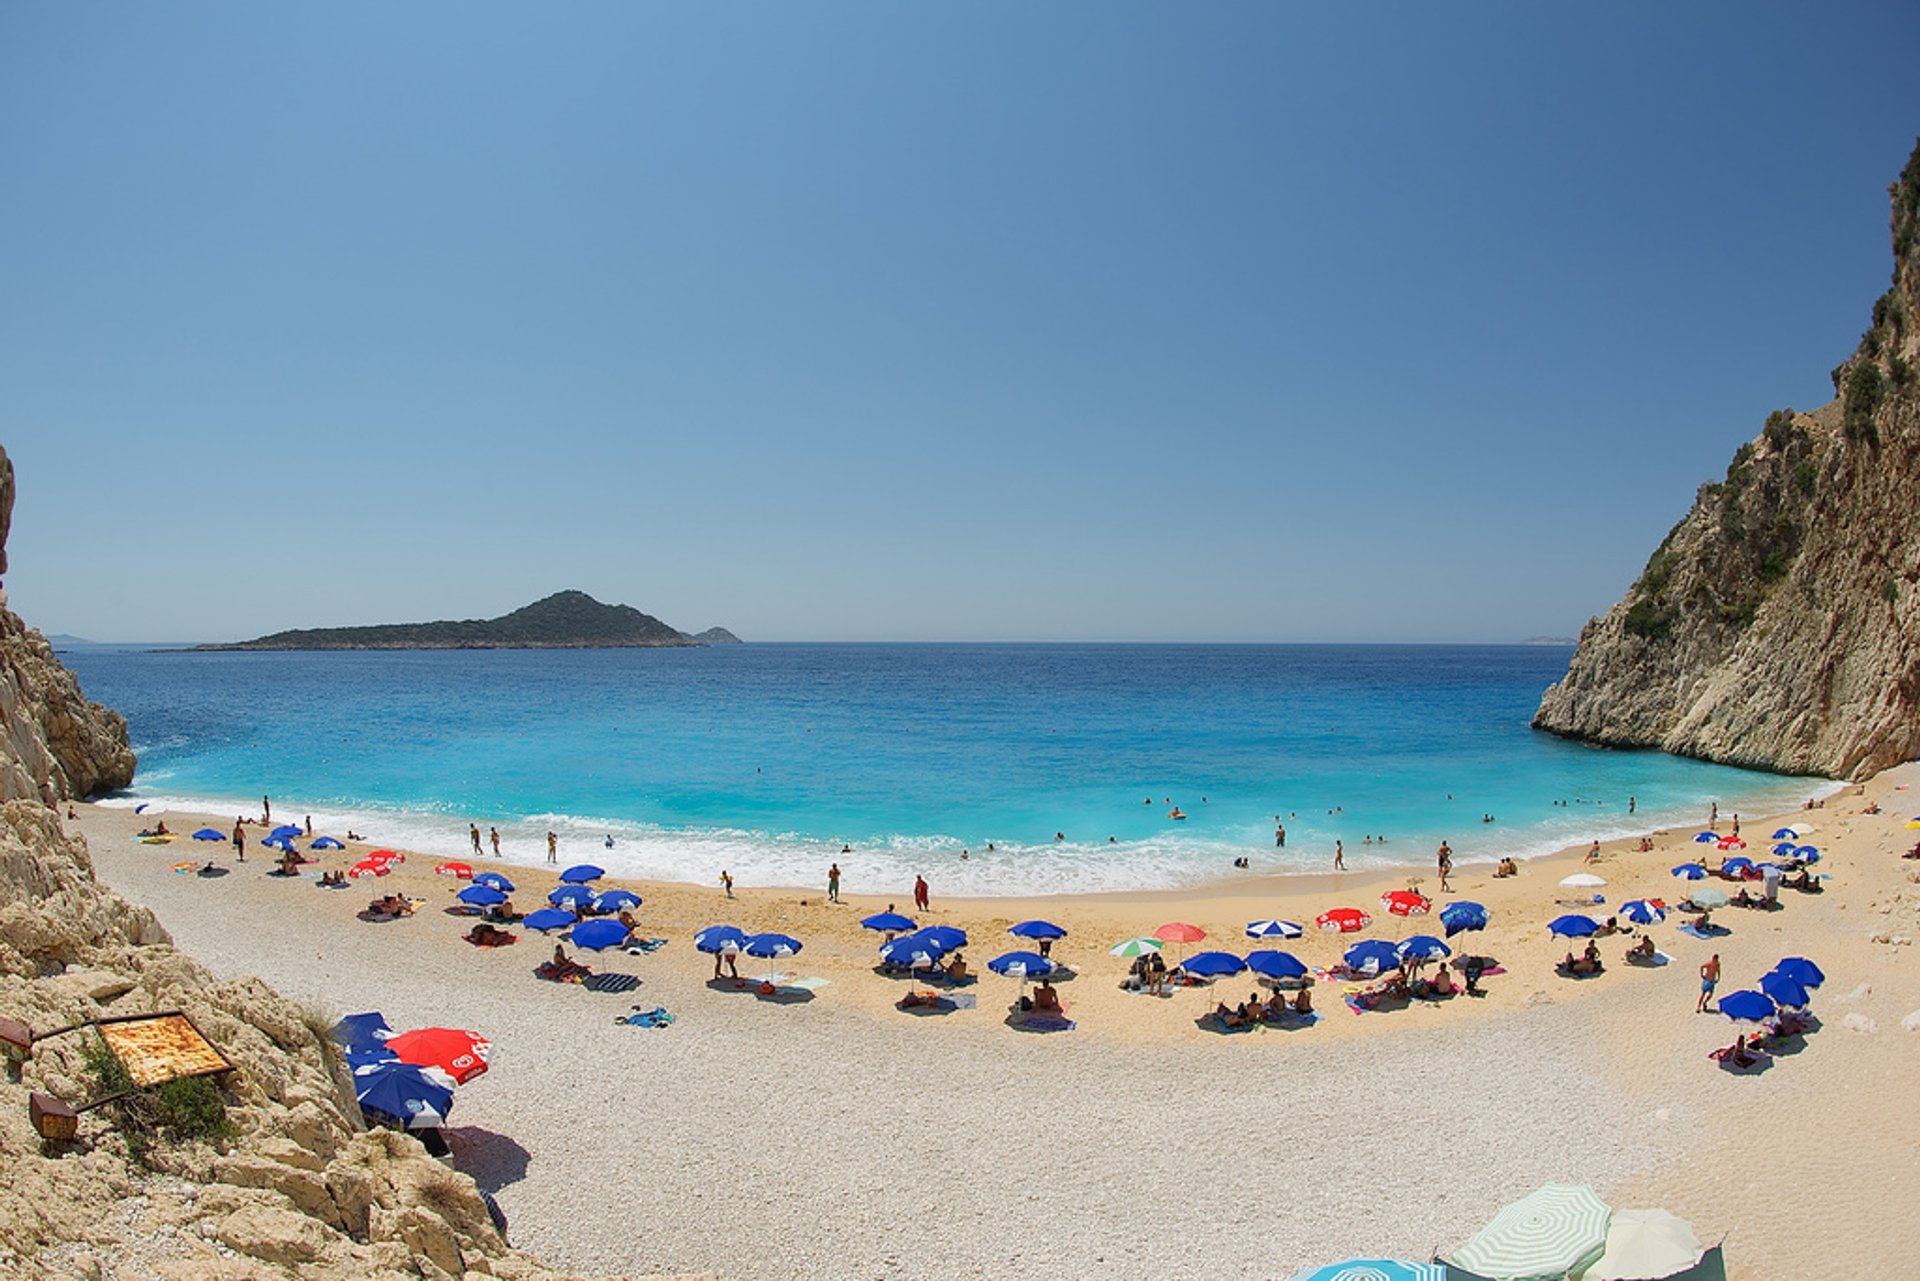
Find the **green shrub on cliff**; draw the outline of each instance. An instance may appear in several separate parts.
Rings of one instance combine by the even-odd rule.
[[[1794,411],[1791,407],[1772,411],[1765,420],[1764,437],[1775,451],[1784,451],[1792,442],[1795,436]]]
[[[1673,606],[1649,597],[1641,597],[1630,606],[1624,621],[1625,629],[1630,633],[1643,639],[1656,640],[1668,636],[1678,615],[1678,610]]]
[[[1872,361],[1861,361],[1855,367],[1847,381],[1843,419],[1848,439],[1878,445],[1878,432],[1873,417],[1885,396],[1886,381],[1878,365]]]

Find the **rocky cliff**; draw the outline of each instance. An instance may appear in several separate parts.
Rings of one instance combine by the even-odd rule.
[[[557,1274],[508,1246],[472,1180],[434,1160],[411,1135],[363,1129],[321,1017],[288,1001],[254,979],[221,982],[175,948],[157,920],[96,882],[85,843],[46,802],[51,791],[132,773],[123,724],[85,703],[38,637],[7,613],[0,645],[0,774],[10,790],[0,808],[0,1015],[36,1032],[31,1058],[0,1076],[0,1278],[301,1278],[307,1281],[389,1278],[497,1277],[521,1281],[561,1281]],[[100,1096],[112,1064],[94,1033],[57,1031],[95,1017],[183,1010],[234,1066],[232,1071],[84,1112],[74,1142],[44,1144],[28,1118],[30,1091],[78,1104]],[[65,731],[83,760],[69,759],[52,727],[83,720],[94,736]],[[5,469],[0,540],[11,498],[11,470]]]
[[[1892,192],[1893,284],[1873,305],[1870,326],[1851,355],[1831,373],[1837,399],[1810,414],[1783,408],[1769,416],[1760,435],[1737,450],[1723,480],[1702,486],[1692,509],[1662,542],[1625,598],[1584,629],[1565,679],[1548,689],[1532,723],[1551,732],[1610,746],[1649,747],[1753,768],[1855,778],[1920,755],[1920,400],[1920,152],[1918,143]]]
[[[83,696],[74,675],[59,663],[46,639],[7,609],[4,593],[0,591],[0,724],[7,740],[0,754],[0,800],[33,799],[48,803],[123,787],[132,781],[135,764],[124,719]],[[0,449],[0,576],[6,572],[5,546],[15,495],[13,466],[4,449]]]

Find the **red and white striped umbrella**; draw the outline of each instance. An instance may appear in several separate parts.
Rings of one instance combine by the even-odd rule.
[[[475,870],[468,863],[455,861],[439,864],[434,869],[437,874],[449,876],[464,880],[472,879]]]
[[[405,854],[389,849],[379,849],[371,852],[366,856],[366,861],[383,863],[396,862],[405,862]]]
[[[1428,914],[1432,906],[1431,900],[1415,891],[1407,890],[1395,890],[1383,894],[1380,898],[1381,905],[1393,915],[1402,917]]]
[[[359,878],[388,875],[390,870],[386,864],[366,860],[352,866],[348,871],[348,877]]]
[[[1322,914],[1316,918],[1316,923],[1321,930],[1329,932],[1358,932],[1371,924],[1371,916],[1358,908],[1336,908]]]

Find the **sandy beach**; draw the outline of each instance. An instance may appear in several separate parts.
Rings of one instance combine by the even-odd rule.
[[[255,976],[334,1015],[377,1008],[396,1026],[467,1026],[493,1039],[493,1070],[461,1092],[450,1136],[455,1162],[499,1197],[515,1243],[577,1270],[718,1271],[730,1277],[1115,1277],[1165,1273],[1257,1278],[1356,1253],[1416,1257],[1457,1244],[1504,1202],[1548,1180],[1592,1183],[1613,1206],[1660,1205],[1692,1221],[1706,1241],[1729,1235],[1730,1274],[1744,1279],[1899,1271],[1920,1251],[1920,1229],[1897,1217],[1857,1231],[1833,1231],[1832,1208],[1873,1203],[1910,1170],[1920,1121],[1892,1103],[1912,1082],[1920,988],[1906,940],[1920,934],[1920,863],[1900,861],[1920,806],[1920,766],[1903,766],[1788,819],[1744,819],[1753,849],[1783,820],[1815,824],[1826,893],[1783,892],[1780,912],[1717,911],[1732,934],[1708,942],[1651,926],[1671,965],[1647,970],[1621,963],[1630,939],[1601,939],[1606,974],[1578,981],[1553,973],[1568,944],[1547,935],[1586,847],[1527,862],[1513,879],[1461,864],[1442,895],[1431,863],[1404,873],[1253,877],[1192,892],[1019,899],[942,899],[919,919],[967,929],[977,1008],[921,1017],[894,1008],[909,984],[873,973],[877,938],[856,922],[891,903],[910,910],[911,886],[830,904],[816,891],[636,883],[642,932],[670,940],[652,955],[576,954],[596,968],[637,975],[638,989],[604,994],[532,977],[554,941],[527,930],[514,947],[481,951],[459,937],[472,922],[447,912],[460,885],[415,855],[388,878],[323,892],[311,876],[348,866],[367,845],[282,880],[255,844],[241,866],[224,843],[140,844],[141,818],[124,809],[83,805],[78,818],[103,881],[156,911],[180,944],[224,977]],[[1322,981],[1311,1027],[1224,1037],[1195,1024],[1217,998],[1245,999],[1251,975],[1161,998],[1123,993],[1110,945],[1176,919],[1202,927],[1211,946],[1245,955],[1245,922],[1274,916],[1310,926],[1287,950],[1320,967],[1355,940],[1440,932],[1437,919],[1389,917],[1378,896],[1404,888],[1487,905],[1491,926],[1453,941],[1501,962],[1484,996],[1356,1014]],[[1694,1011],[1699,963],[1720,954],[1723,993],[1751,985],[1782,956],[1812,956],[1828,974],[1811,1007],[1825,1026],[1759,1076],[1732,1075],[1707,1059],[1735,1025]],[[1005,1025],[1019,983],[983,972],[1014,922],[1038,915],[1068,928],[1053,954],[1079,972],[1058,986],[1076,1029],[1040,1036]],[[690,936],[717,920],[796,935],[806,950],[773,967],[819,983],[807,998],[770,1000],[712,977]],[[1648,853],[1614,841],[1593,865],[1608,901],[1685,895],[1668,868],[1699,853],[1690,830],[1657,833]],[[522,911],[539,905],[559,869],[502,863]],[[354,915],[386,891],[426,900],[416,917],[374,925]],[[1312,918],[1342,905],[1375,917],[1361,935],[1319,934]],[[662,1031],[617,1023],[636,1004],[676,1015]],[[211,858],[226,876],[179,875],[175,863]],[[184,838],[204,817],[169,811],[167,824]]]

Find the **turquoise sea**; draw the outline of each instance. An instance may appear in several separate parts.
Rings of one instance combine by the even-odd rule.
[[[1256,871],[1327,869],[1338,838],[1351,868],[1427,862],[1442,837],[1466,860],[1523,855],[1662,825],[1701,823],[1711,800],[1725,813],[1789,809],[1830,784],[1717,767],[1655,753],[1601,751],[1534,732],[1527,723],[1542,690],[1565,670],[1566,646],[1349,646],[752,644],[677,650],[222,654],[79,646],[62,654],[91,696],[127,715],[141,769],[126,798],[253,816],[268,793],[277,815],[450,856],[467,851],[467,822],[499,827],[509,860],[544,862],[544,832],[558,832],[564,862],[594,861],[618,873],[711,884],[726,867],[741,884],[817,885],[836,859],[852,892],[901,893],[923,872],[938,893],[1013,893],[1173,887],[1231,876],[1243,855]],[[1287,826],[1287,848],[1275,848],[1275,816]]]

